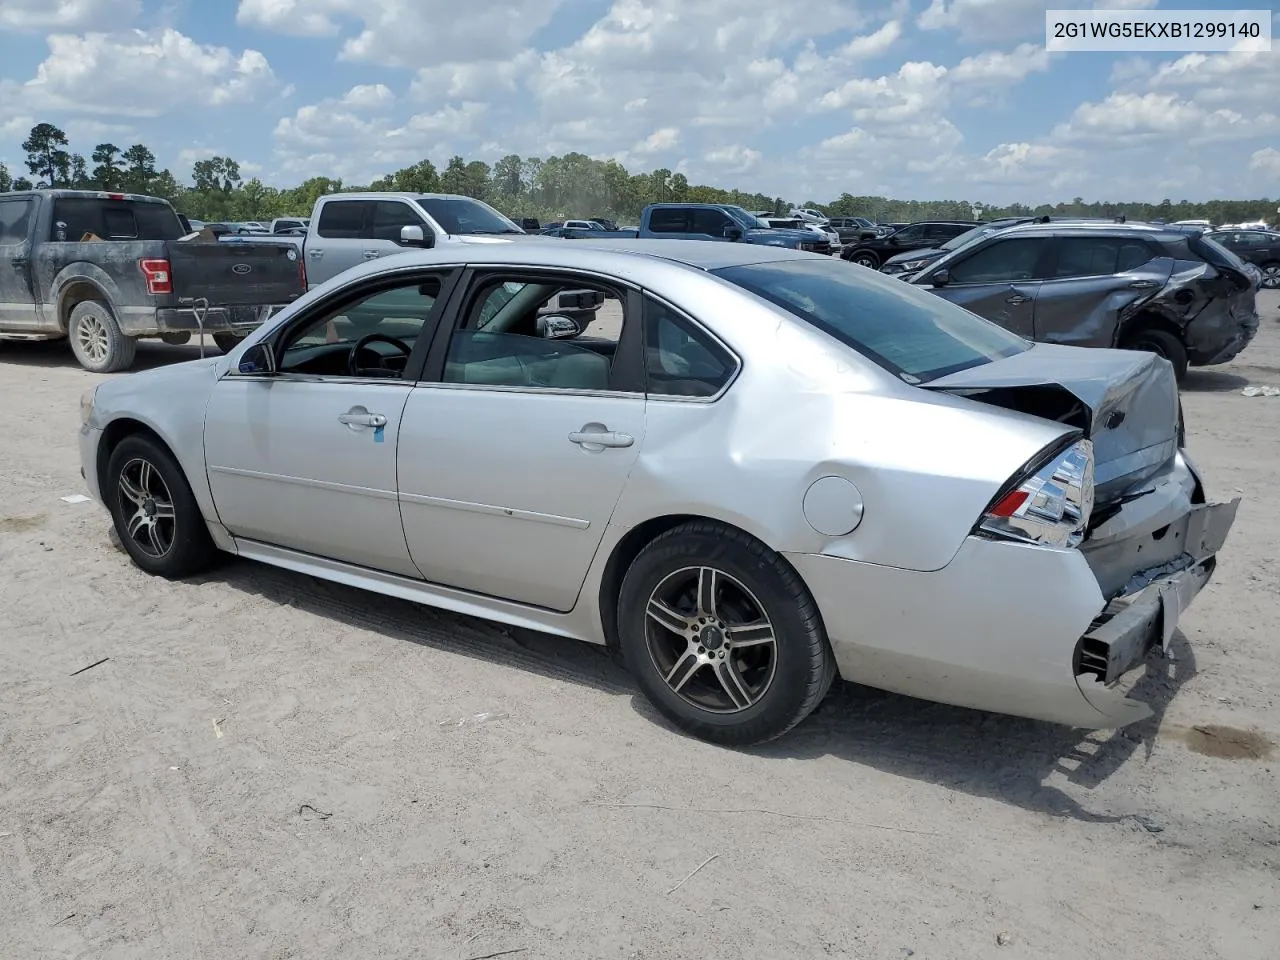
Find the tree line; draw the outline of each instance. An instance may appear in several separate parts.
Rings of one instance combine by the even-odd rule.
[[[0,163],[0,191],[53,187],[129,192],[164,197],[189,217],[209,221],[265,220],[279,216],[308,215],[318,197],[341,190],[357,190],[454,193],[482,199],[512,217],[533,217],[544,220],[572,217],[603,217],[634,223],[643,205],[653,202],[713,202],[784,214],[794,205],[781,197],[690,183],[684,174],[661,168],[647,173],[632,173],[615,160],[600,160],[575,152],[544,159],[511,154],[491,164],[454,155],[441,170],[428,158],[362,185],[345,183],[340,179],[317,176],[286,190],[267,185],[256,176],[244,181],[237,160],[219,155],[194,163],[190,185],[180,183],[168,169],[158,169],[155,154],[142,143],[123,148],[109,142],[96,145],[88,156],[72,152],[66,133],[50,123],[38,123],[23,144],[29,176],[15,177]],[[1064,215],[1142,219],[1205,219],[1217,224],[1273,218],[1278,202],[1271,200],[1162,201],[1158,203],[1093,201],[1077,197],[1069,203],[981,205],[980,217]],[[879,222],[972,218],[976,205],[968,201],[910,201],[846,193],[827,203],[806,200],[798,205],[817,208],[833,216],[863,216]]]

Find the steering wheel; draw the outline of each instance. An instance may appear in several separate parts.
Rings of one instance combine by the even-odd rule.
[[[400,339],[384,334],[375,332],[363,336],[353,344],[349,352],[347,365],[350,376],[381,377],[399,377],[399,372],[386,366],[383,356],[375,351],[367,351],[378,359],[377,367],[360,367],[359,356],[373,342],[389,343],[403,353],[406,359],[411,355],[412,347]]]

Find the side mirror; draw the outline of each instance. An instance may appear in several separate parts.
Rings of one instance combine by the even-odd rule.
[[[238,373],[245,375],[271,376],[277,372],[277,368],[273,350],[269,343],[259,342],[248,347],[241,355],[238,361]]]
[[[726,240],[735,241],[741,240],[743,235],[743,231],[741,227],[736,225],[730,224],[723,227],[723,236]]]
[[[941,287],[945,286],[951,282],[951,277],[948,270],[944,268],[933,274],[930,280],[931,285],[935,287]]]
[[[577,321],[570,317],[557,314],[553,314],[537,318],[537,332],[540,337],[548,339],[570,339],[580,336],[583,328]]]
[[[434,233],[427,234],[421,225],[406,225],[401,228],[400,235],[400,245],[428,249],[434,247]]]

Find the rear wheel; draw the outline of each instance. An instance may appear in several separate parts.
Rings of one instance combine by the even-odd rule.
[[[1142,328],[1130,335],[1122,345],[1127,349],[1148,351],[1163,357],[1170,362],[1174,369],[1176,379],[1181,382],[1187,371],[1189,363],[1187,351],[1177,336],[1168,331],[1155,328]]]
[[[178,463],[161,444],[147,436],[134,435],[123,440],[111,453],[102,489],[103,499],[110,510],[116,532],[123,546],[138,567],[151,574],[176,579],[199,573],[213,564],[218,554],[198,505]]]
[[[1260,269],[1263,275],[1262,286],[1267,289],[1280,289],[1280,261],[1274,261],[1262,265]]]
[[[741,747],[780,737],[806,718],[823,699],[835,677],[835,663],[816,605],[797,573],[771,550],[740,531],[711,521],[696,521],[671,529],[644,548],[629,568],[621,588],[618,626],[622,651],[643,693],[667,719],[695,736],[716,743]]]
[[[851,262],[871,269],[878,269],[880,265],[880,261],[877,255],[868,251],[859,251],[849,258]]]
[[[83,368],[93,373],[110,373],[122,371],[131,366],[136,356],[137,341],[122,332],[109,304],[104,301],[93,300],[80,302],[73,308],[68,319],[68,336],[74,355]]]

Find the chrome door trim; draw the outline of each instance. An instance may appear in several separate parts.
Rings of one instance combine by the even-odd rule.
[[[397,501],[397,492],[357,486],[310,478],[304,478],[232,467],[209,465],[207,469],[211,473],[215,473],[252,479],[272,481],[342,493],[369,497],[375,499]]]
[[[582,530],[588,529],[591,524],[588,520],[475,502],[461,501],[418,494],[400,493],[400,502],[429,506],[434,506],[466,512],[536,522]]]

